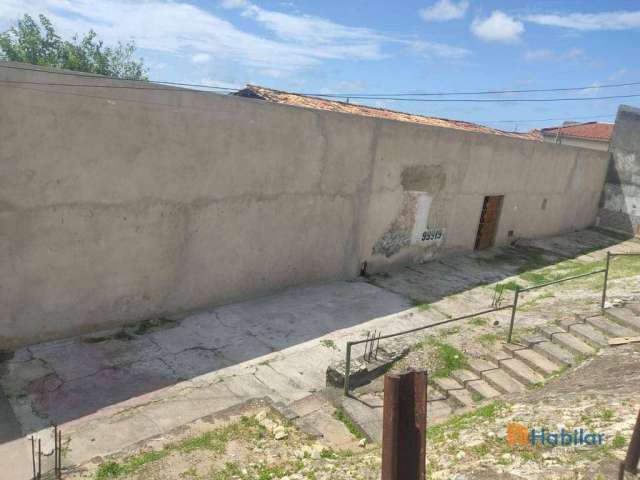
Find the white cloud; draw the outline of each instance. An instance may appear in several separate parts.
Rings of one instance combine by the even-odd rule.
[[[529,15],[522,18],[526,21],[548,26],[552,26],[566,28],[581,31],[616,30],[627,30],[640,28],[640,11],[611,11],[613,12],[591,13],[587,14],[583,13],[557,14],[541,14]]]
[[[592,96],[596,94],[600,91],[601,87],[601,83],[599,82],[593,82],[590,87],[579,91],[578,94],[582,96]]]
[[[411,46],[415,41],[406,37],[393,37],[368,28],[347,26],[327,19],[314,16],[276,12],[259,7],[248,0],[223,0],[221,6],[238,9],[242,15],[264,29],[262,33],[248,32],[219,16],[184,0],[147,0],[142,2],[137,0],[32,0],[26,4],[21,0],[0,0],[0,31],[25,13],[35,16],[41,12],[49,17],[64,38],[93,29],[107,45],[132,39],[140,49],[184,58],[198,65],[210,62],[249,69],[248,74],[260,73],[275,77],[291,77],[292,73],[318,66],[328,60],[377,60],[389,56],[385,48],[394,45]],[[424,52],[441,57],[457,58],[466,55],[466,50],[442,44],[424,42]]]
[[[518,41],[525,29],[523,23],[498,10],[494,10],[489,17],[483,18],[478,18],[474,19],[471,26],[471,30],[476,36],[485,41],[512,43]]]
[[[368,29],[345,26],[322,18],[281,14],[264,10],[249,3],[235,0],[227,2],[227,6],[246,9],[248,17],[259,22],[276,37],[245,32],[226,20],[192,4],[176,1],[151,0],[143,2],[132,0],[32,0],[27,6],[20,0],[0,0],[0,27],[4,28],[25,13],[34,16],[42,12],[50,18],[62,36],[67,37],[93,29],[108,45],[133,39],[139,48],[188,58],[196,63],[209,58],[280,75],[315,66],[327,60],[373,60],[385,57],[382,51],[383,45],[396,41]]]
[[[427,22],[432,22],[447,21],[457,19],[464,17],[469,6],[469,2],[466,0],[462,0],[456,3],[455,1],[447,0],[439,0],[434,4],[419,11],[419,15]]]
[[[538,61],[543,62],[556,62],[576,60],[585,57],[585,51],[579,48],[572,48],[565,51],[556,51],[549,49],[542,49],[526,50],[523,54],[523,58],[527,61],[534,62]]]
[[[192,63],[197,64],[204,64],[209,62],[211,58],[210,54],[204,53],[195,53],[191,58]]]
[[[438,43],[422,41],[414,41],[411,45],[414,51],[426,57],[436,56],[442,58],[451,58],[456,59],[463,58],[471,54],[469,50],[462,48]]]
[[[243,7],[249,4],[248,0],[222,0],[221,4],[223,8],[232,9]]]

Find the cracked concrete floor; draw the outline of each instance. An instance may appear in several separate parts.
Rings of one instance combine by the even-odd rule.
[[[0,389],[0,436],[0,478],[28,478],[30,466],[30,454],[25,436],[42,431],[53,422],[61,425],[68,448],[66,462],[73,464],[118,451],[127,446],[253,398],[267,397],[286,403],[299,401],[325,387],[325,370],[330,363],[344,357],[343,349],[346,339],[363,338],[366,331],[383,329],[387,334],[444,319],[438,309],[426,310],[413,307],[415,300],[434,302],[440,299],[450,312],[448,295],[468,291],[472,302],[455,301],[450,311],[466,313],[488,306],[491,300],[490,289],[473,287],[510,278],[518,268],[511,262],[477,262],[474,257],[499,256],[504,251],[495,249],[491,252],[452,257],[405,269],[377,279],[377,286],[362,282],[338,282],[290,289],[277,295],[219,307],[193,314],[177,322],[165,321],[26,347],[15,352],[12,358],[0,364],[0,384],[7,398],[3,399]],[[622,242],[593,231],[584,231],[554,240],[540,241],[550,253],[550,264],[559,258],[555,251],[565,256],[580,256]]]
[[[222,410],[251,398],[271,397],[274,401],[294,402],[324,388],[326,367],[332,361],[343,356],[342,347],[347,337],[359,336],[366,330],[388,324],[390,318],[403,317],[413,304],[404,297],[363,282],[333,282],[328,284],[294,288],[277,295],[219,307],[191,315],[177,322],[161,322],[35,345],[19,349],[2,365],[0,384],[7,398],[0,402],[0,410],[15,427],[5,429],[0,451],[0,478],[12,471],[10,479],[29,475],[30,456],[24,436],[43,431],[53,422],[61,426],[69,445],[66,462],[78,463],[98,455],[103,455],[203,416]],[[411,316],[393,322],[396,328],[405,328],[428,319]],[[13,415],[7,413],[10,404]]]

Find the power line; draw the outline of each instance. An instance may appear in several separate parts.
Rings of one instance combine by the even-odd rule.
[[[380,97],[422,96],[438,96],[461,95],[483,95],[500,94],[523,93],[558,92],[571,91],[579,91],[592,89],[609,88],[613,88],[640,85],[640,82],[628,82],[630,83],[609,84],[593,86],[573,87],[560,88],[538,89],[502,90],[448,92],[428,92],[406,93],[380,94],[376,93],[372,94],[368,93],[334,94],[311,93],[305,94],[311,96],[346,98],[355,98],[359,96]]]
[[[491,99],[474,99],[424,98],[388,97],[350,96],[351,99],[370,100],[384,100],[408,102],[433,103],[440,102],[467,103],[492,103],[545,102],[578,101],[589,101],[640,97],[640,94],[630,94],[628,95],[618,95],[594,97],[579,97],[547,98],[535,99],[531,98]],[[84,88],[124,89],[135,90],[144,90],[151,91],[155,90],[181,92],[187,90],[178,90],[174,88],[147,86],[111,85],[80,84],[66,83],[41,82],[14,80],[0,80],[0,83],[11,84],[36,85],[47,86],[58,86]],[[304,94],[297,94],[304,96]]]
[[[640,94],[631,94],[627,95],[617,95],[594,97],[569,97],[532,99],[534,98],[490,99],[450,99],[440,98],[436,99],[430,98],[416,98],[394,97],[353,96],[349,96],[348,99],[371,100],[384,100],[404,102],[412,102],[433,103],[440,102],[471,103],[506,103],[529,102],[550,102],[573,101],[589,101],[640,97]]]
[[[617,115],[615,114],[600,115],[582,116],[576,117],[572,116],[551,118],[537,119],[515,120],[479,120],[476,122],[485,123],[527,123],[549,121],[563,121],[568,119],[577,120],[586,119],[584,120],[599,118],[609,118],[614,117]]]
[[[524,89],[448,92],[427,92],[379,93],[317,93],[287,92],[301,95],[328,98],[345,98],[368,99],[394,100],[398,97],[435,96],[464,95],[482,95],[524,93],[579,91],[604,88],[614,88],[640,85],[640,82],[626,82],[628,83],[607,84],[594,86],[568,87],[541,89]],[[151,83],[213,89],[231,91],[236,91],[244,87],[221,87],[202,84],[176,82],[157,80],[123,79],[79,72],[70,72],[42,70],[35,68],[7,65],[0,65],[1,68],[32,71],[49,74],[62,75],[99,79],[124,80],[134,82]],[[609,97],[590,97],[593,98],[628,98],[624,96],[611,96]],[[499,99],[503,101],[510,101],[510,99]]]
[[[205,88],[229,91],[236,91],[244,87],[226,87],[212,86],[204,84],[198,84],[177,82],[136,79],[126,79],[93,74],[89,74],[81,72],[52,71],[33,68],[7,65],[0,65],[0,68],[31,71],[48,74],[61,75],[85,78],[89,78],[97,80],[112,80],[147,83],[151,85],[155,83],[178,86],[193,87]],[[145,88],[149,89],[151,87],[136,87],[139,88]]]

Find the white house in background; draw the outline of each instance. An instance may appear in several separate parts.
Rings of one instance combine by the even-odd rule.
[[[560,127],[551,127],[542,129],[541,133],[544,141],[550,143],[562,144],[586,148],[603,151],[607,151],[612,137],[614,124],[610,123],[606,123],[590,122],[586,123],[566,122]]]

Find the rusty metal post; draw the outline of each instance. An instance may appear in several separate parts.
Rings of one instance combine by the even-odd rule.
[[[633,474],[638,474],[638,466],[640,459],[640,410],[637,419],[624,462],[621,464],[620,473],[620,478],[624,478],[624,470]]]
[[[607,291],[607,286],[610,267],[611,255],[610,251],[607,251],[606,260],[605,272],[604,273],[603,287],[601,303],[601,310],[604,311],[605,307]]]
[[[414,371],[400,374],[389,374],[385,376],[384,387],[382,472],[382,480],[425,480],[426,432],[426,371]]]
[[[519,296],[520,292],[520,288],[517,284],[516,286],[513,303],[511,315],[509,328],[508,333],[507,343],[512,344],[512,338],[517,309]]]

